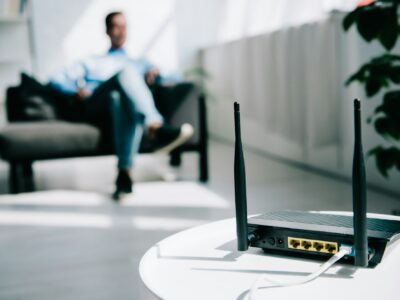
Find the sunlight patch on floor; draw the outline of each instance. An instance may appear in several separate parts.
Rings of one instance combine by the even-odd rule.
[[[156,217],[148,216],[141,216],[139,217],[134,217],[132,220],[133,225],[137,228],[143,230],[154,230],[169,231],[180,230],[192,227],[203,224],[209,222],[206,220],[191,219],[171,218]]]
[[[0,224],[5,225],[39,226],[58,227],[69,227],[92,228],[110,228],[112,225],[112,220],[109,216],[101,214],[73,213],[49,212],[25,211],[0,211]]]
[[[228,201],[200,184],[192,182],[154,182],[150,183],[143,183],[137,184],[134,188],[134,192],[132,195],[128,195],[120,204],[124,206],[147,206],[151,207],[155,206],[160,207],[201,207],[224,208],[229,208],[230,206]]]

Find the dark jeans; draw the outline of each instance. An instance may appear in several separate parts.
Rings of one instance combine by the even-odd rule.
[[[133,165],[133,157],[138,152],[143,132],[143,125],[153,122],[163,122],[163,119],[155,107],[151,93],[141,76],[139,76],[135,70],[125,69],[100,85],[93,93],[90,97],[77,104],[75,108],[79,120],[93,125],[99,128],[102,133],[101,147],[105,149],[109,149],[113,148],[118,158],[118,169],[130,169]]]

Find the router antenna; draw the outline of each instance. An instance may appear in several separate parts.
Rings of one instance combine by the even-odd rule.
[[[247,250],[249,246],[248,239],[247,209],[246,186],[246,180],[244,159],[241,139],[240,118],[240,110],[239,103],[235,102],[234,105],[235,136],[235,146],[234,169],[235,200],[236,216],[237,244],[239,251],[243,251]]]
[[[361,122],[360,101],[356,98],[354,101],[354,118],[355,138],[353,162],[352,184],[353,192],[353,218],[354,236],[355,258],[355,266],[359,266],[364,267],[368,266],[368,248],[367,225],[366,185],[366,180],[365,169],[362,146],[361,135]]]

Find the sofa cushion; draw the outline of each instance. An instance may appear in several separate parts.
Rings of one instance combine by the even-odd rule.
[[[24,73],[21,73],[21,81],[20,85],[16,87],[12,87],[7,90],[7,114],[9,121],[33,121],[54,120],[57,118],[57,114],[52,95],[49,89],[34,78]]]
[[[9,161],[32,160],[67,157],[94,154],[98,152],[98,146],[100,138],[100,133],[98,129],[92,126],[85,124],[72,123],[56,121],[47,121],[45,122],[21,122],[9,124],[0,130],[0,155],[2,159]]]

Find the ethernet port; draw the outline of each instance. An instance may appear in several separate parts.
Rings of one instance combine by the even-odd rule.
[[[336,244],[330,243],[326,243],[325,248],[329,253],[336,253],[337,251],[337,249]]]
[[[302,241],[301,245],[305,250],[309,250],[310,247],[311,249],[312,243],[309,241],[305,240],[303,241]]]
[[[318,251],[321,251],[323,249],[324,245],[322,243],[318,242],[314,242],[313,244],[313,248]]]
[[[289,244],[291,247],[296,249],[297,248],[300,246],[300,241],[296,239],[291,239],[289,242]]]

